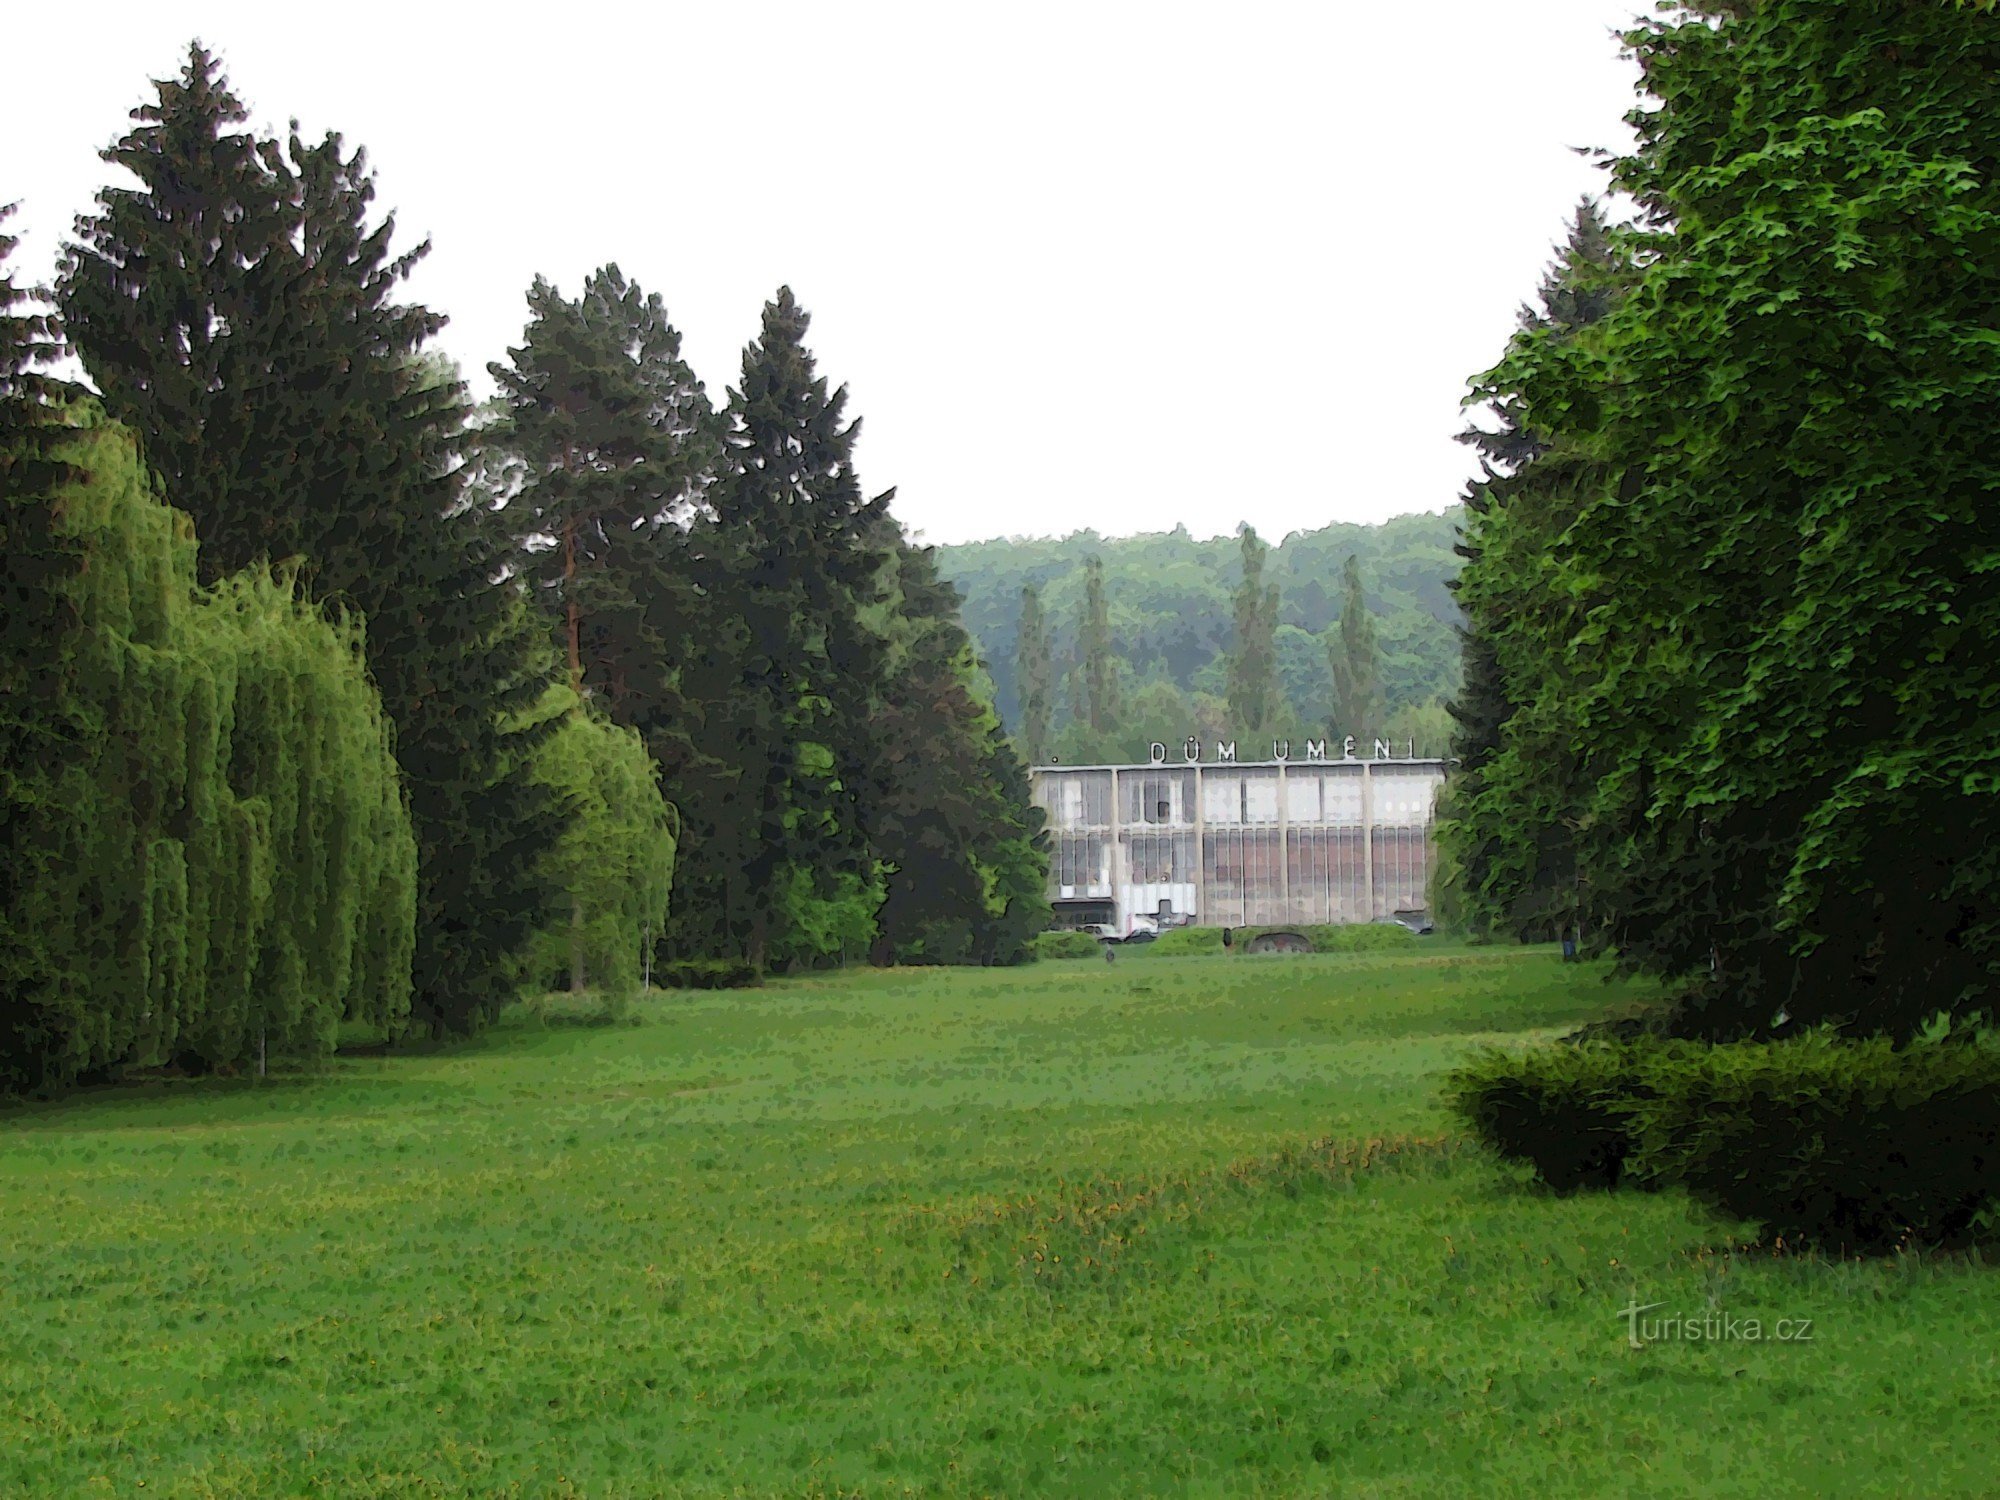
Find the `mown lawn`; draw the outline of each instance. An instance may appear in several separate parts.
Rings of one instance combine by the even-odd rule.
[[[1844,1264],[1729,1251],[1733,1236],[1674,1196],[1546,1198],[1454,1139],[1435,1105],[1434,1075],[1473,1044],[1552,1034],[1635,996],[1543,951],[1426,947],[1412,957],[1152,958],[1043,964],[1026,970],[849,974],[746,993],[656,996],[628,1027],[541,1027],[516,1018],[479,1045],[430,1055],[344,1059],[315,1078],[157,1085],[0,1113],[0,1496],[835,1495],[1990,1495],[2000,1478],[2000,1277],[1963,1259]],[[1811,1341],[1628,1343],[1623,1307],[1657,1301],[1663,1314],[1812,1319]]]

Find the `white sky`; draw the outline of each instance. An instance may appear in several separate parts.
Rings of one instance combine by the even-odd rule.
[[[368,148],[405,243],[433,238],[413,294],[452,318],[442,342],[485,390],[484,366],[521,337],[526,286],[538,271],[573,295],[588,270],[610,259],[665,300],[696,368],[720,402],[767,296],[787,281],[814,316],[814,351],[866,422],[859,467],[870,490],[896,485],[899,517],[928,540],[1188,527],[1209,536],[1250,520],[1264,535],[1446,506],[1472,471],[1458,404],[1467,376],[1493,362],[1577,198],[1603,180],[1571,147],[1624,144],[1635,73],[1612,34],[1650,0],[1430,0],[1426,5],[902,4],[471,5],[343,0],[331,6],[111,2],[85,9],[40,4],[7,19],[8,46],[23,60],[0,95],[0,203],[18,199],[16,275],[46,279],[71,222],[108,178],[96,156],[197,35],[216,50],[258,125],[338,131]]]

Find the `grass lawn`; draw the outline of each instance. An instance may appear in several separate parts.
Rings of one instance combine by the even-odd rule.
[[[1975,1495],[2000,1484],[2000,1278],[1965,1259],[1911,1257],[1863,1265],[1729,1251],[1735,1237],[1674,1195],[1548,1198],[1454,1139],[1435,1103],[1435,1074],[1474,1044],[1554,1034],[1635,996],[1541,950],[1456,949],[1426,943],[1415,955],[1054,961],[1018,971],[897,971],[789,981],[759,992],[655,996],[628,1027],[543,1027],[515,1018],[477,1045],[425,1055],[343,1059],[315,1077],[153,1085],[0,1112],[0,1496],[847,1495]],[[1621,1308],[1665,1316],[1812,1320],[1810,1340],[1629,1340]]]

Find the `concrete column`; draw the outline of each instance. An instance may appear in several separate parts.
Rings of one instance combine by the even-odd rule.
[[[1373,857],[1374,805],[1372,786],[1371,764],[1365,760],[1361,764],[1361,814],[1363,834],[1362,847],[1364,882],[1364,921],[1372,921],[1376,919]]]
[[[1206,872],[1207,860],[1207,844],[1205,822],[1205,803],[1202,767],[1198,764],[1192,767],[1194,799],[1192,813],[1194,836],[1196,902],[1195,917],[1197,924],[1208,924],[1210,920]]]
[[[1294,909],[1292,902],[1288,840],[1289,814],[1287,768],[1285,762],[1279,762],[1277,775],[1279,882],[1282,915],[1281,921],[1286,924],[1295,924],[1301,920]]]
[[[1108,865],[1112,900],[1114,904],[1114,924],[1120,936],[1125,933],[1128,916],[1124,909],[1123,893],[1125,882],[1123,851],[1120,835],[1121,819],[1119,773],[1115,767],[1110,770],[1110,792]]]

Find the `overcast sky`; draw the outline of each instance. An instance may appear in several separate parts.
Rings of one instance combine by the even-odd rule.
[[[0,98],[0,202],[19,199],[17,271],[45,279],[72,221],[108,178],[97,155],[197,34],[217,52],[257,124],[339,130],[368,149],[405,241],[433,239],[413,294],[451,317],[442,343],[486,391],[485,364],[521,338],[526,287],[538,271],[572,294],[590,269],[610,259],[665,300],[697,371],[720,401],[767,297],[788,282],[814,316],[812,347],[866,424],[858,461],[870,491],[896,485],[902,521],[928,540],[1189,528],[1213,536],[1247,520],[1266,535],[1449,505],[1473,467],[1456,433],[1466,378],[1495,359],[1574,202],[1603,176],[1570,148],[1623,144],[1635,73],[1614,36],[1644,0],[1433,0],[1429,5],[875,4],[438,5],[422,3],[41,5],[7,19],[8,46],[23,59]]]

